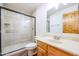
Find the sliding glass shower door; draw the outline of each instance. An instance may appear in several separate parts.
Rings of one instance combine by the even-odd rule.
[[[14,51],[18,49],[24,48],[27,43],[32,42],[33,42],[35,31],[34,33],[35,29],[34,31],[34,25],[35,23],[34,22],[35,18],[33,17],[26,16],[22,14],[9,10],[2,8],[1,9],[1,54],[4,54]]]

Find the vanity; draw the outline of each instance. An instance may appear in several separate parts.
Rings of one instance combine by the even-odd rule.
[[[50,39],[47,37],[39,37],[39,36],[35,38],[37,41],[37,56],[78,56],[79,54],[79,42],[75,42],[72,40],[60,39],[61,40]]]
[[[58,34],[67,34],[67,36],[65,37],[70,37],[68,36],[73,37],[74,37],[76,38],[62,38],[59,40],[58,41],[59,37],[51,38],[47,36],[38,36],[35,38],[37,42],[37,55],[40,56],[79,56],[79,12],[78,8],[77,10],[74,9],[74,10],[70,8],[74,8],[75,7],[73,6],[71,7],[69,7],[65,9],[65,8],[60,11],[59,12],[60,9],[55,13],[51,13],[51,15],[49,15],[51,11],[52,12],[52,8],[49,12],[48,10],[48,21],[47,19],[48,27],[47,25],[48,29],[48,32],[53,34],[57,34],[58,37]],[[77,38],[78,36],[78,39],[75,39]]]

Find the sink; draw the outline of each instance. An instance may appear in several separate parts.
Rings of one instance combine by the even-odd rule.
[[[47,40],[54,43],[63,43],[59,40],[51,39]]]

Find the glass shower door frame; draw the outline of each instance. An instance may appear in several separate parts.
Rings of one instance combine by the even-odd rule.
[[[28,15],[25,14],[14,10],[10,9],[0,6],[0,56],[2,56],[2,52],[1,39],[1,9],[3,9],[14,12],[19,14],[23,14],[22,15],[34,18],[34,29],[32,29],[34,32],[34,36],[36,36],[36,17]],[[14,52],[14,51],[9,52],[11,53]],[[21,49],[18,49],[18,51],[19,50]],[[20,48],[22,49],[24,48]],[[15,52],[16,51],[17,51],[16,49]]]

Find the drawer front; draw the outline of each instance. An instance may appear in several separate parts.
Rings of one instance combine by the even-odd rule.
[[[47,48],[48,45],[45,43],[40,41],[37,41],[37,46],[47,51],[48,46]]]
[[[51,46],[48,46],[48,55],[53,54],[51,55],[60,56],[72,56],[72,55],[61,50]]]
[[[40,56],[47,56],[47,51],[44,50],[39,47],[38,48],[37,53],[38,51],[37,55]]]

